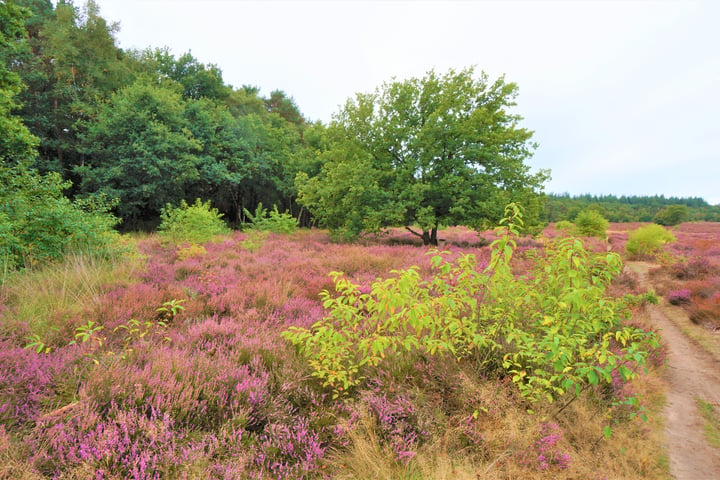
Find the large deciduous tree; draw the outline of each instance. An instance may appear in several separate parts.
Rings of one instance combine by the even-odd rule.
[[[476,77],[473,67],[458,72],[451,70],[443,76],[432,71],[424,77],[386,83],[371,93],[358,95],[346,103],[330,126],[331,147],[324,155],[324,164],[320,174],[312,178],[302,174],[297,177],[299,200],[327,227],[350,238],[364,230],[372,232],[387,226],[404,225],[428,244],[437,244],[437,230],[440,225],[465,225],[478,229],[500,219],[504,205],[511,200],[526,204],[531,222],[539,215],[541,203],[538,197],[548,176],[546,171],[531,173],[525,162],[536,146],[531,142],[532,132],[519,126],[520,116],[511,112],[517,93],[517,86],[500,78],[491,83],[484,72]],[[422,229],[422,234],[413,229],[414,224]]]
[[[86,162],[74,169],[81,179],[81,190],[86,193],[100,192],[120,200],[117,211],[132,226],[139,220],[157,216],[167,202],[178,204],[185,196],[187,186],[198,178],[198,156],[203,146],[192,134],[186,114],[186,104],[182,97],[181,86],[171,81],[159,85],[148,79],[141,78],[133,84],[120,90],[98,109],[96,122],[91,125],[83,140]]]

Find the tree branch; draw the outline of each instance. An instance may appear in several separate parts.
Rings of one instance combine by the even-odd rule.
[[[414,235],[419,237],[420,238],[424,238],[422,234],[418,233],[410,228],[409,226],[405,226],[406,231],[407,230]]]

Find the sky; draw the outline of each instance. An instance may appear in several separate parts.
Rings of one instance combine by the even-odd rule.
[[[534,169],[551,169],[553,178],[546,184],[546,192],[578,194],[657,195],[703,198],[712,204],[720,204],[720,43],[720,1],[627,1],[542,1],[373,1],[325,0],[319,1],[177,0],[96,0],[104,19],[119,23],[118,44],[123,49],[167,47],[178,56],[189,51],[201,63],[218,65],[226,83],[238,88],[246,84],[259,87],[263,96],[278,88],[293,98],[306,118],[328,123],[347,99],[361,92],[370,92],[385,82],[473,66],[494,79],[501,75],[520,86],[515,112],[525,117],[521,125],[533,131],[538,146],[529,164]]]

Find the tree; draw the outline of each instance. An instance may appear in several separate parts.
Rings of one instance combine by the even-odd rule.
[[[101,197],[72,202],[63,195],[63,191],[70,186],[69,182],[64,182],[57,172],[41,175],[28,167],[29,160],[10,166],[0,164],[0,269],[13,269],[60,260],[66,253],[79,250],[88,255],[107,256],[118,250],[117,234],[113,229],[117,222],[117,218],[107,213],[112,205]]]
[[[24,49],[22,57],[14,66],[14,70],[19,73],[29,88],[19,96],[23,106],[20,112],[31,132],[40,139],[39,154],[36,165],[41,171],[57,171],[67,178],[75,165],[82,162],[78,139],[94,119],[97,105],[120,87],[131,82],[134,74],[128,63],[130,61],[116,45],[114,35],[118,30],[117,24],[109,24],[99,15],[99,8],[94,1],[89,0],[82,9],[75,7],[72,2],[59,0],[54,12],[50,1],[34,0],[21,0],[34,12],[26,24],[29,34],[28,48]]]
[[[171,54],[167,48],[147,50],[140,55],[140,61],[148,72],[161,78],[168,78],[177,82],[183,86],[183,96],[188,99],[212,98],[210,99],[225,100],[231,95],[231,88],[224,84],[221,70],[213,64],[207,65],[201,63],[189,52],[184,54],[177,59]]]
[[[545,170],[533,175],[525,163],[535,146],[531,141],[532,132],[518,126],[521,116],[509,112],[517,95],[517,86],[500,78],[491,84],[483,72],[475,79],[473,67],[457,72],[452,70],[443,76],[431,71],[425,77],[387,83],[369,94],[358,94],[336,115],[329,131],[332,145],[324,156],[325,162],[319,175],[313,178],[298,176],[299,201],[330,228],[341,230],[347,236],[358,235],[361,230],[377,231],[384,227],[401,224],[423,239],[425,244],[437,244],[437,230],[440,225],[465,225],[478,229],[497,221],[502,215],[504,205],[512,200],[524,203],[529,207],[527,214],[530,224],[536,221],[542,206],[537,197],[548,174]],[[349,197],[355,202],[338,212],[338,201]],[[369,188],[382,194],[376,197],[364,191]],[[348,184],[347,178],[356,178],[359,183]],[[418,225],[423,233],[413,230],[413,225]],[[361,175],[349,173],[362,168]],[[345,181],[338,181],[338,175],[345,175]]]
[[[669,205],[658,212],[655,216],[653,220],[657,224],[665,226],[674,226],[687,221],[689,217],[689,210],[687,205],[681,205]]]
[[[96,122],[91,125],[83,140],[86,163],[76,168],[76,173],[81,177],[81,190],[86,193],[101,192],[112,198],[119,198],[118,214],[134,226],[135,222],[158,216],[162,208],[168,203],[177,204],[186,197],[186,187],[198,178],[198,155],[202,146],[189,129],[189,123],[186,117],[186,104],[182,97],[181,86],[170,81],[157,86],[152,80],[141,78],[133,84],[118,91],[99,109]]]
[[[576,216],[574,221],[576,228],[576,233],[579,235],[593,237],[605,238],[609,223],[607,219],[603,217],[603,215],[596,210],[591,208],[589,208],[582,211]]]
[[[37,143],[37,139],[33,137],[24,124],[21,118],[13,115],[13,111],[18,108],[15,98],[21,91],[23,86],[20,76],[6,67],[15,62],[25,34],[24,20],[29,15],[29,11],[16,5],[12,2],[0,2],[0,133],[0,164],[7,161],[17,162],[25,158],[34,156],[34,148]]]
[[[265,99],[265,105],[268,111],[272,113],[276,113],[289,122],[290,122],[299,126],[304,124],[305,120],[294,101],[291,97],[288,97],[282,90],[274,90],[271,94],[269,98]]]

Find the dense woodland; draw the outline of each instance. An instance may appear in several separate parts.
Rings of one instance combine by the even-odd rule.
[[[156,220],[165,203],[177,204],[181,199],[210,198],[232,221],[240,218],[244,207],[252,208],[260,202],[286,209],[295,209],[293,177],[298,170],[313,172],[316,151],[323,145],[324,126],[306,122],[291,98],[278,89],[265,98],[255,86],[230,87],[223,81],[221,69],[214,65],[205,65],[188,53],[177,58],[166,49],[127,51],[118,48],[113,36],[117,28],[101,17],[96,5],[90,1],[82,8],[60,1],[54,9],[50,1],[26,0],[15,2],[32,10],[23,22],[28,34],[2,49],[3,58],[25,87],[15,99],[20,107],[16,112],[39,142],[34,165],[41,173],[58,172],[74,186],[67,192],[71,197],[102,194],[119,199],[116,210],[126,228],[135,228]]]

